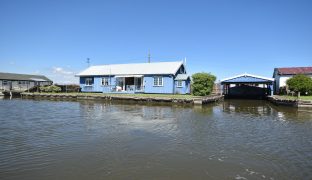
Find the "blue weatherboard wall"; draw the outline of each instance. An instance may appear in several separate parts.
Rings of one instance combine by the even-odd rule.
[[[115,86],[116,84],[116,78],[111,76],[97,76],[95,77],[80,77],[80,83],[81,91],[84,92],[102,92],[107,93],[111,92],[111,86]],[[109,79],[109,86],[102,86],[102,78],[104,77],[108,77]],[[93,79],[93,83],[92,86],[85,86],[85,79],[87,78],[91,78]]]
[[[159,86],[154,86],[154,75],[146,75],[148,76],[144,76],[144,81],[145,91],[143,92],[148,93],[157,93],[172,94],[174,91],[174,82],[173,78],[175,78],[171,75],[163,75],[162,74],[163,80],[163,86],[157,87]],[[161,76],[161,75],[157,75],[157,76]]]
[[[85,83],[86,78],[92,78],[92,82],[94,82],[94,78],[92,77],[80,77],[80,81],[79,79],[80,83],[80,87],[82,92],[93,92],[93,86],[86,86]]]
[[[116,78],[111,76],[110,77],[108,76],[101,76],[99,77],[95,77],[94,89],[97,91],[107,93],[111,92],[111,88],[112,86],[116,86]],[[109,82],[108,80],[109,85],[107,86],[102,86],[102,78],[105,77],[109,78]]]
[[[189,94],[190,92],[190,81],[188,80],[183,80],[182,83],[182,87],[177,87],[178,81],[175,81],[174,89],[174,93],[177,94]]]
[[[177,85],[177,81],[174,81],[174,76],[172,75],[146,75],[143,77],[144,85],[144,93],[152,93],[167,94],[171,94],[175,93],[180,94],[186,94],[190,93],[190,80],[182,81],[182,87],[176,87]],[[116,84],[116,78],[113,76],[97,76],[93,77],[80,77],[80,83],[81,91],[84,92],[97,92],[110,93],[112,88],[115,88]],[[154,76],[159,76],[163,77],[163,86],[154,86]],[[109,86],[102,86],[102,78],[104,77],[108,77],[109,79]],[[85,83],[85,79],[88,78],[92,78],[93,82],[92,86],[86,86]]]

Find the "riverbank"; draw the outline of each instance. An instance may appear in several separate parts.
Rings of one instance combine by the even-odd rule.
[[[21,93],[21,98],[38,98],[61,99],[72,99],[83,100],[88,99],[97,100],[120,101],[126,101],[149,102],[172,103],[182,104],[186,104],[201,105],[216,102],[224,99],[222,95],[213,95],[201,97],[200,96],[184,95],[159,94],[114,94],[92,93],[28,93]]]
[[[312,107],[312,98],[311,100],[309,95],[309,97],[300,98],[289,96],[283,96],[273,95],[275,96],[270,96],[269,95],[268,100],[274,104],[279,105],[289,106],[301,108],[299,107]]]

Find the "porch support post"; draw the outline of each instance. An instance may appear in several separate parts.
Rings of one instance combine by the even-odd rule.
[[[270,95],[269,88],[269,83],[264,84],[268,87],[266,87],[266,91],[267,93],[265,94]]]
[[[123,77],[123,90],[125,91],[126,90],[125,87],[125,77]]]
[[[272,97],[274,95],[273,84],[268,85],[270,86],[270,88],[271,92],[270,93]]]
[[[136,77],[134,77],[134,90],[135,92],[137,88],[138,78]]]
[[[228,84],[225,84],[225,94],[228,95]]]

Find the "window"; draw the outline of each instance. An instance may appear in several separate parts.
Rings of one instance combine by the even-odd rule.
[[[3,85],[8,85],[8,83],[5,79],[3,82]]]
[[[180,80],[178,81],[177,82],[177,87],[182,87],[182,81]]]
[[[109,79],[107,77],[103,77],[105,78],[102,78],[102,86],[108,86],[109,84]]]
[[[154,86],[163,86],[163,77],[161,77],[157,76],[159,77],[155,76],[154,79]]]
[[[93,85],[92,78],[86,78],[85,81],[85,85],[89,86]]]

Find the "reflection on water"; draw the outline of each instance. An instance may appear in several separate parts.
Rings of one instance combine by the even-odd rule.
[[[277,106],[273,105],[267,101],[255,100],[228,100],[222,103],[223,107],[223,111],[229,113],[246,113],[258,116],[263,116],[263,115],[267,116],[271,116],[280,120],[283,121],[289,120],[294,121],[305,121],[311,119],[312,119],[312,108],[303,108],[297,109],[297,108],[281,106]]]
[[[213,104],[202,107],[192,107],[148,105],[125,103],[127,104],[91,101],[45,101],[35,100],[5,99],[0,101],[0,179],[193,179],[312,179],[312,113],[311,109],[298,110],[294,108],[275,106],[265,101],[239,100],[230,100],[217,104]]]

